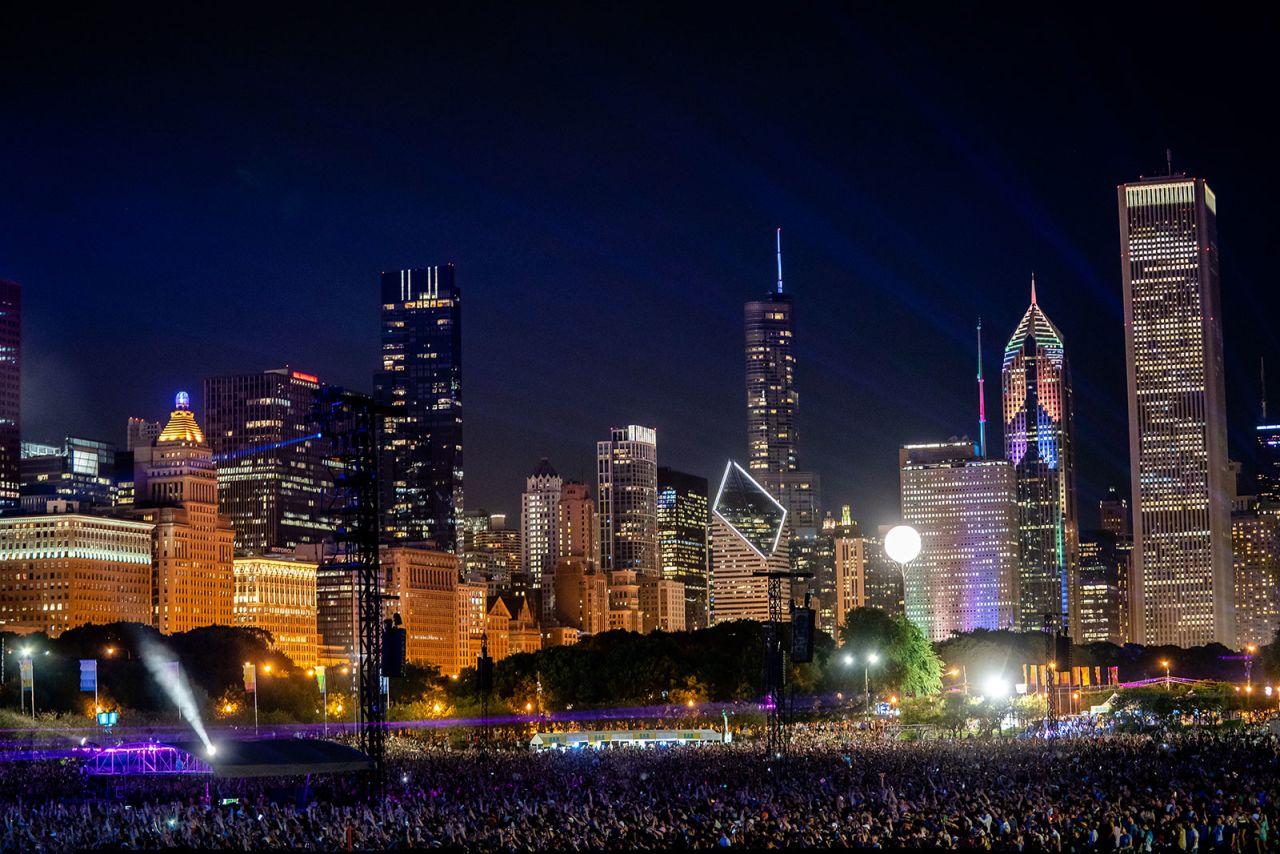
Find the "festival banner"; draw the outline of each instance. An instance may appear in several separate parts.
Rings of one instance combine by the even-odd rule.
[[[326,668],[323,666],[316,666],[314,669],[319,692],[322,693],[326,693]]]
[[[97,662],[95,658],[88,660],[80,660],[80,692],[95,693],[97,689]]]
[[[256,666],[252,664],[244,664],[242,669],[243,673],[244,690],[247,692],[256,692]]]

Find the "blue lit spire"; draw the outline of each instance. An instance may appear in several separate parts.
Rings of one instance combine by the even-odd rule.
[[[777,294],[783,293],[782,263],[781,246],[780,240],[781,238],[781,226],[776,228],[776,246],[778,274],[777,285]]]

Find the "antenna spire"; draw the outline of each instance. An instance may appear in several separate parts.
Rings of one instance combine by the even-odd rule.
[[[981,319],[979,315],[977,327],[978,367],[977,377],[979,396],[979,446],[978,450],[980,458],[986,459],[986,427],[984,381],[982,366],[982,358]]]
[[[776,244],[778,277],[777,282],[777,288],[776,292],[779,294],[783,293],[782,263],[781,242],[781,226],[776,228]]]
[[[1031,273],[1031,304],[1036,306],[1037,302],[1035,278],[1035,274],[1033,270]]]
[[[1173,153],[1171,148],[1167,148],[1166,151],[1167,166],[1168,170],[1168,175],[1171,176],[1174,174],[1173,169]]]

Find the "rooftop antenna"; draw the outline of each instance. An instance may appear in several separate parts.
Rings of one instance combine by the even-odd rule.
[[[1173,168],[1173,154],[1171,148],[1167,148],[1166,151],[1168,174],[1170,176],[1174,175]]]
[[[1031,273],[1031,304],[1036,306],[1037,302],[1035,279],[1034,270]]]
[[[778,276],[777,283],[777,294],[783,293],[782,263],[781,246],[780,240],[781,238],[781,227],[777,227],[776,232],[776,244]]]
[[[979,315],[977,327],[978,371],[977,376],[979,396],[979,455],[981,459],[986,459],[986,428],[984,381],[982,367],[981,319]]]

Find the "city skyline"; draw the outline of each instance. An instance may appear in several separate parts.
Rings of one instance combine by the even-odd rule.
[[[920,94],[940,78],[941,58],[907,69],[873,50],[866,61],[848,60],[834,76],[840,98],[862,97],[904,153],[855,132],[856,160],[813,142],[839,129],[815,124],[827,97],[809,93],[764,115],[742,95],[770,69],[746,63],[729,105],[692,126],[696,139],[718,151],[728,132],[770,114],[765,133],[724,164],[705,154],[682,154],[674,168],[695,177],[673,212],[658,202],[677,189],[661,181],[623,213],[602,206],[584,182],[604,175],[615,190],[640,188],[649,156],[668,150],[665,131],[578,169],[550,157],[551,140],[587,144],[570,117],[556,112],[557,131],[513,161],[533,170],[526,181],[505,170],[477,173],[497,152],[422,139],[465,168],[433,197],[416,171],[405,200],[380,191],[398,183],[396,171],[357,163],[369,186],[333,194],[315,181],[337,141],[315,143],[294,167],[275,159],[296,137],[271,117],[233,112],[232,140],[261,125],[268,130],[261,150],[154,152],[158,169],[208,197],[198,215],[112,177],[85,174],[75,158],[54,174],[51,157],[68,152],[67,141],[36,152],[48,119],[31,96],[15,103],[32,135],[4,146],[12,161],[69,193],[72,179],[89,191],[71,219],[61,219],[21,176],[0,230],[0,275],[24,285],[24,436],[39,442],[77,435],[122,444],[121,426],[128,415],[159,419],[174,388],[198,391],[205,377],[291,367],[368,392],[368,365],[377,359],[377,272],[454,260],[468,298],[467,505],[516,513],[522,473],[537,456],[549,456],[567,475],[588,480],[592,443],[611,423],[653,424],[664,437],[660,463],[712,478],[746,441],[741,421],[718,413],[740,409],[740,306],[772,289],[776,277],[774,228],[787,230],[786,291],[795,295],[803,466],[822,475],[826,506],[852,505],[854,517],[875,525],[896,517],[896,446],[976,431],[971,385],[971,329],[980,314],[991,328],[1009,327],[1023,309],[1025,276],[1033,269],[1067,339],[1091,341],[1076,355],[1081,525],[1092,526],[1094,501],[1126,482],[1123,345],[1111,187],[1163,169],[1164,148],[1173,147],[1176,167],[1209,176],[1224,203],[1223,294],[1232,457],[1251,463],[1258,397],[1257,355],[1269,354],[1261,276],[1266,216],[1257,203],[1272,179],[1243,168],[1248,152],[1221,143],[1249,136],[1228,121],[1209,121],[1213,135],[1161,117],[1159,106],[1175,97],[1150,85],[1133,109],[1153,122],[1139,135],[1104,114],[1097,128],[1061,138],[1045,107],[1030,110],[1017,145],[968,119],[967,108],[1010,100],[1022,84],[1011,81],[954,103]],[[142,167],[120,144],[142,121],[132,96],[115,87],[128,73],[107,62],[100,85],[122,128],[103,137],[104,157],[126,177]],[[127,282],[141,297],[190,300],[182,327],[131,314],[106,297]],[[206,286],[201,263],[176,262],[168,243],[184,223],[191,231],[178,241],[196,260],[232,244],[246,255],[218,274],[226,292]],[[976,206],[944,232],[926,228],[918,210],[925,190],[948,203]],[[1064,99],[1073,62],[1069,40],[1050,40],[1045,50],[1068,61],[1061,72],[1035,68],[1030,76]],[[165,365],[143,364],[136,349],[180,333],[185,343]],[[530,225],[548,205],[565,203],[578,212],[564,226]],[[1221,97],[1206,109],[1231,113],[1230,63],[1214,75]],[[766,92],[793,91],[815,72],[807,66],[766,85]],[[492,235],[455,224],[446,212],[461,203],[465,221],[499,218]],[[658,107],[645,93],[629,92],[625,104],[642,124]],[[52,73],[30,79],[27,96],[58,92],[67,81]],[[603,69],[604,80],[619,80],[636,56],[625,51]],[[852,192],[843,202],[813,183],[814,169]],[[721,50],[738,55],[764,35],[750,28]],[[541,202],[554,167],[569,169],[569,182]],[[339,224],[355,229],[340,251],[322,237]],[[100,326],[129,330],[104,346],[85,332]],[[887,346],[912,328],[910,359]],[[91,225],[109,210],[122,220],[99,234]],[[582,108],[595,117],[613,110],[590,97]],[[614,314],[629,314],[646,322],[605,327]],[[286,98],[269,63],[269,98]],[[989,36],[998,51],[1014,51],[1002,30]],[[374,63],[359,80],[376,81],[390,69]],[[382,237],[349,218],[372,215]],[[580,345],[588,358],[567,358],[565,344],[548,341]],[[1000,343],[991,335],[984,356],[993,365]],[[472,94],[509,97],[478,82]],[[951,163],[941,195],[933,177]],[[922,142],[921,132],[941,130],[940,142]],[[615,347],[586,331],[606,328]],[[556,74],[530,81],[536,95]],[[122,256],[107,264],[104,239]],[[307,85],[287,97],[317,98]],[[47,68],[34,58],[21,75]],[[608,377],[590,369],[608,358]],[[993,421],[989,448],[1002,440]],[[194,95],[221,92],[206,82]],[[845,36],[851,22],[833,13]],[[252,317],[235,309],[252,299]],[[692,49],[665,33],[673,49]],[[726,217],[724,202],[744,202]],[[85,120],[106,121],[98,107]]]

